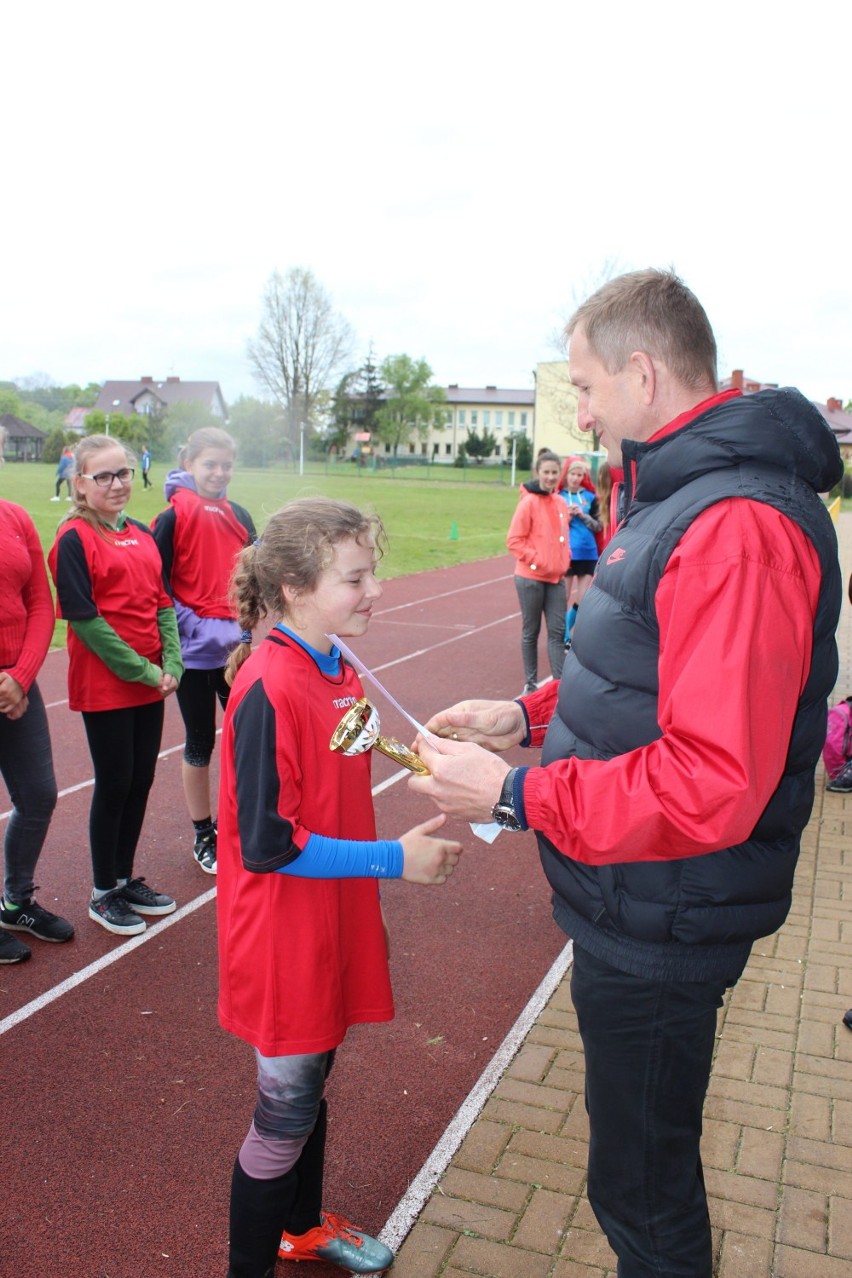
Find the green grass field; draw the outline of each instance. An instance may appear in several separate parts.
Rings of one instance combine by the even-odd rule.
[[[306,463],[304,475],[279,466],[259,470],[237,469],[228,494],[247,508],[261,531],[271,513],[297,496],[323,495],[345,500],[379,514],[387,528],[389,545],[381,566],[381,576],[392,577],[505,553],[505,535],[517,501],[517,488],[511,488],[501,467],[460,470],[448,467],[402,467],[397,470],[359,471],[349,463],[330,466]],[[0,496],[26,507],[36,525],[46,554],[68,503],[52,501],[55,466],[36,463],[6,463],[0,470]],[[162,484],[167,467],[156,464],[152,472],[153,489],[144,490],[138,474],[127,513],[147,524],[165,505]],[[64,643],[64,625],[58,622],[54,644]],[[518,473],[518,483],[527,475]]]

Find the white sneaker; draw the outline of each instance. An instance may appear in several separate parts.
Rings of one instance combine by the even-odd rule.
[[[55,502],[60,500],[59,496],[54,496],[49,499],[51,502]]]

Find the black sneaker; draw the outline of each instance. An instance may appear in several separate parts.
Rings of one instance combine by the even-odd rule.
[[[165,915],[174,912],[176,908],[175,900],[164,894],[158,893],[151,889],[142,877],[129,880],[120,890],[123,896],[135,912],[141,915]]]
[[[0,907],[0,926],[11,931],[26,931],[38,938],[49,942],[60,943],[70,940],[74,935],[74,927],[69,921],[48,911],[32,899],[19,905],[10,905],[3,901]]]
[[[89,900],[89,917],[111,932],[117,935],[133,935],[145,932],[147,924],[133,909],[122,893],[121,889],[116,888],[98,900]]]
[[[193,849],[193,856],[204,872],[213,875],[217,874],[217,832],[215,827],[201,834],[196,834]]]
[[[25,961],[31,957],[31,952],[28,946],[19,941],[5,931],[0,933],[0,964],[13,964]]]
[[[832,779],[827,782],[826,789],[829,791],[846,793],[847,792],[852,792],[852,759],[846,763],[838,774]]]

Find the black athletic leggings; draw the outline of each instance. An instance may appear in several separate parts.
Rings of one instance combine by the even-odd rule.
[[[226,706],[230,689],[225,679],[224,669],[190,669],[185,670],[176,694],[186,732],[184,754],[184,761],[192,767],[205,767],[209,765],[215,744],[216,726],[216,706],[218,701],[222,708]]]
[[[148,795],[154,780],[157,758],[160,748],[164,716],[164,703],[162,699],[144,705],[114,710],[82,712],[94,770],[95,785],[90,812],[90,842],[94,887],[102,892],[116,887],[118,879],[132,878],[134,858],[146,810]]]

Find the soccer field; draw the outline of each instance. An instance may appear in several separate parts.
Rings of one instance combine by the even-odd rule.
[[[344,464],[329,466],[306,463],[304,475],[280,466],[263,469],[237,469],[228,495],[250,511],[260,532],[271,514],[288,501],[300,496],[323,495],[348,501],[380,515],[388,532],[389,545],[380,570],[383,577],[394,577],[505,553],[505,535],[519,495],[497,468],[459,470],[430,468],[428,478],[420,467],[382,470],[375,474]],[[53,541],[57,526],[68,507],[63,493],[61,502],[52,502],[56,470],[52,464],[7,462],[0,470],[0,497],[19,503],[32,515],[46,554]],[[153,488],[144,491],[138,472],[127,514],[147,524],[166,505],[162,487],[166,466],[155,463],[152,473]],[[54,643],[64,642],[64,626],[59,623]],[[527,476],[519,473],[518,483]]]

